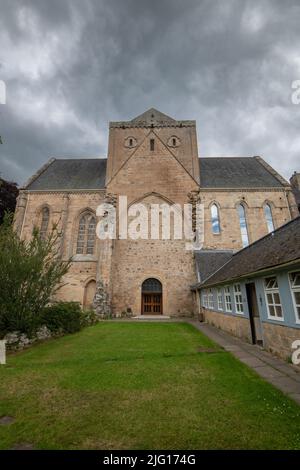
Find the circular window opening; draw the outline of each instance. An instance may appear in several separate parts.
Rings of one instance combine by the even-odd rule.
[[[179,146],[181,142],[180,143],[180,139],[176,136],[171,136],[168,141],[168,146],[171,147],[175,148]]]
[[[125,139],[125,143],[124,144],[126,148],[132,148],[136,147],[137,143],[137,141],[134,137],[130,136]]]

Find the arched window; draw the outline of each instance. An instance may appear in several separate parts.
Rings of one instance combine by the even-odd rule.
[[[272,214],[271,208],[269,204],[267,202],[264,206],[264,212],[267,225],[268,231],[269,233],[274,231],[274,226]]]
[[[82,215],[79,221],[77,242],[76,253],[79,254],[94,254],[95,239],[96,231],[96,220],[94,215],[88,212]]]
[[[245,209],[243,205],[241,204],[240,203],[238,207],[238,211],[240,226],[242,242],[243,247],[245,247],[249,245],[249,241],[247,225]]]
[[[212,204],[211,209],[211,216],[212,232],[215,234],[219,234],[220,232],[220,228],[219,211],[218,207],[216,204]]]
[[[49,222],[49,209],[48,207],[44,207],[41,212],[41,218],[40,233],[40,237],[43,239],[45,239],[47,235],[48,228]]]
[[[142,285],[142,291],[143,293],[148,292],[146,293],[152,292],[161,293],[162,291],[162,286],[160,281],[154,278],[149,278],[145,280]]]

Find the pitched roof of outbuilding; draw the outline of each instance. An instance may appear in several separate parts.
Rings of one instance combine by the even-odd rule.
[[[200,277],[200,281],[203,282],[210,276],[218,269],[231,259],[233,255],[233,250],[207,250],[203,249],[195,253],[195,260],[198,273]]]
[[[213,274],[204,281],[200,286],[203,287],[221,284],[243,277],[247,277],[265,270],[272,268],[276,268],[287,263],[300,261],[300,216],[253,243],[247,247],[233,254],[232,258]]]
[[[253,188],[289,186],[288,182],[284,180],[281,176],[260,157],[209,157],[207,158],[199,158],[200,172],[200,186],[203,188],[236,188],[249,187]]]
[[[94,158],[96,159],[53,159],[47,164],[35,175],[30,180],[25,187],[26,190],[34,191],[47,190],[93,190],[102,189],[105,187],[106,167],[107,159]]]

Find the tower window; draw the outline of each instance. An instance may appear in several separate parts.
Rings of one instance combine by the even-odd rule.
[[[133,145],[133,141],[131,137],[129,140],[129,146],[132,147]]]
[[[155,142],[154,139],[150,139],[150,151],[154,151]]]
[[[176,146],[176,140],[174,137],[172,140],[172,145],[175,146]]]

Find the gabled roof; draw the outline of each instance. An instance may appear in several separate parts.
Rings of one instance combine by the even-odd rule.
[[[215,157],[203,158],[199,157],[200,173],[200,188],[236,188],[249,187],[253,188],[274,187],[278,187],[289,186],[289,183],[286,181],[260,157]]]
[[[165,114],[159,111],[154,108],[150,108],[150,109],[143,113],[132,119],[131,122],[136,122],[150,124],[155,124],[161,122],[168,122],[166,121],[172,122],[176,121],[176,120]]]
[[[300,261],[300,216],[282,226],[273,232],[258,240],[247,247],[233,254],[232,258],[218,270],[204,281],[199,287],[211,286],[233,281],[242,277],[249,277],[252,275],[259,275],[259,271],[264,271],[271,268],[275,269],[287,263]]]
[[[217,270],[232,258],[234,251],[232,250],[208,250],[202,249],[202,250],[195,252],[195,260],[198,274],[200,278],[200,282],[203,282]]]
[[[187,120],[179,121],[159,111],[154,108],[150,108],[150,109],[141,114],[129,121],[124,121],[110,122],[109,125],[110,128],[118,128],[149,127],[184,127],[195,126],[196,124],[194,120]]]
[[[106,166],[107,159],[95,158],[97,159],[53,159],[38,172],[27,184],[24,189],[32,191],[49,190],[96,190],[105,188]]]

